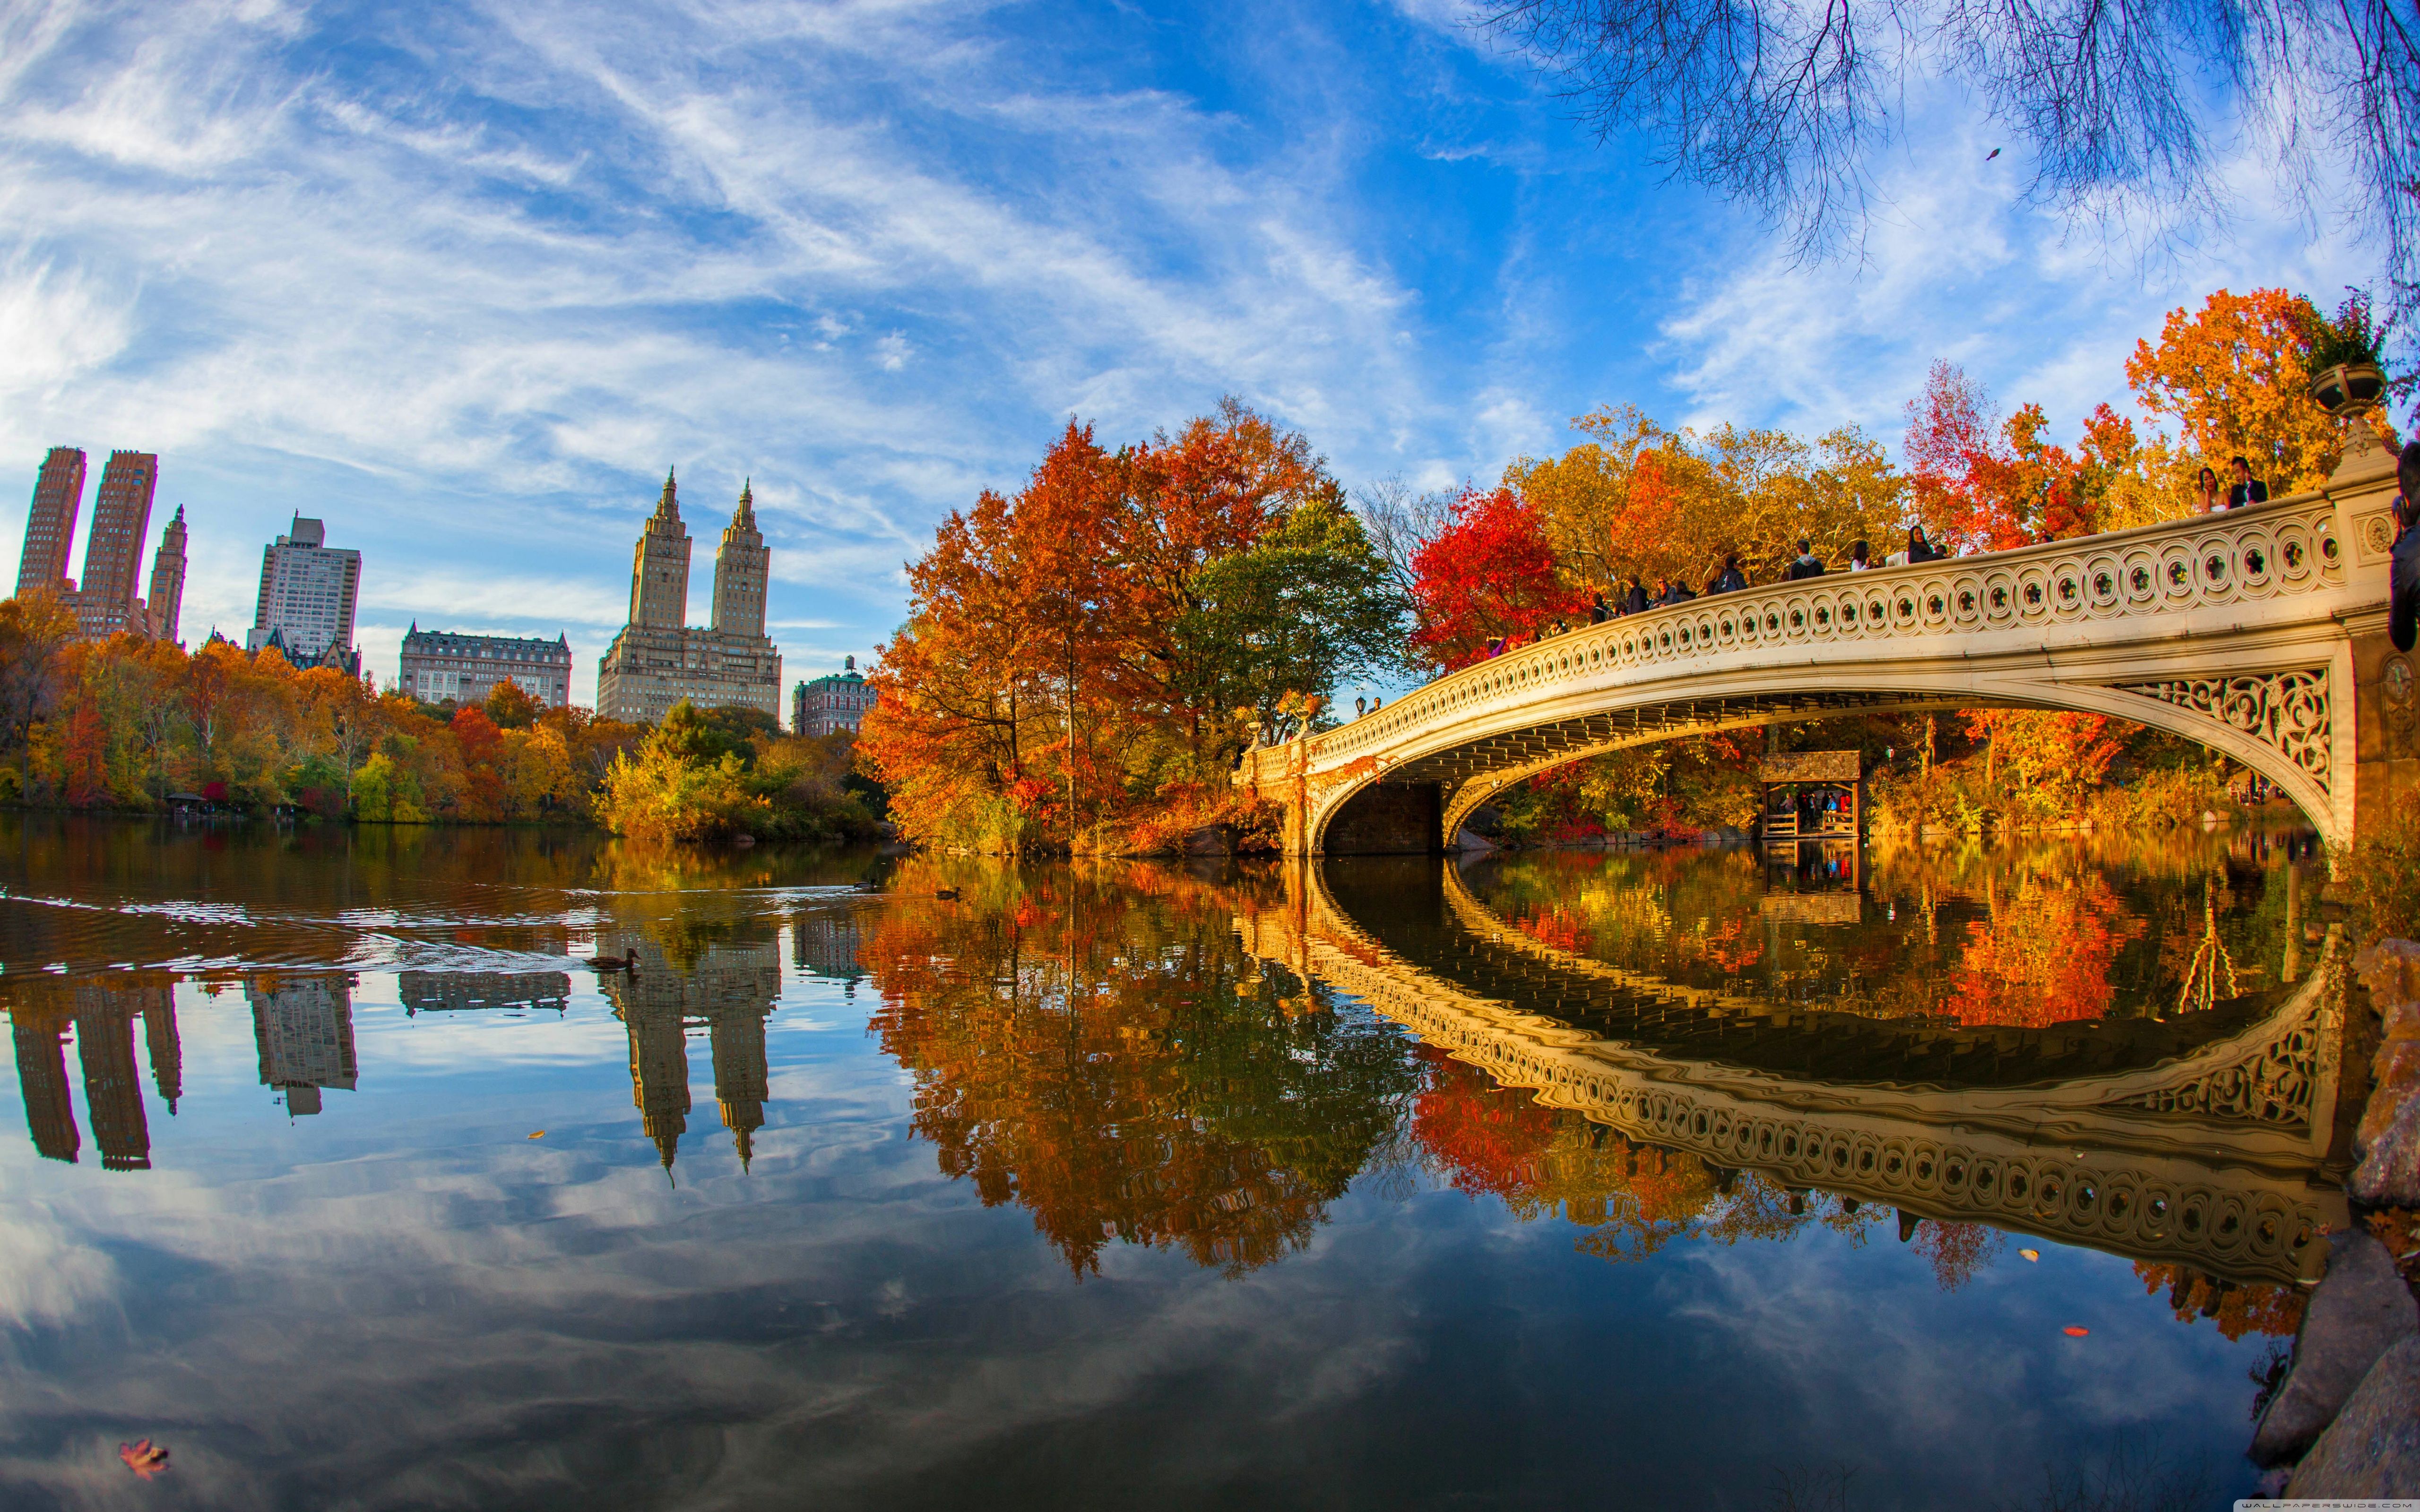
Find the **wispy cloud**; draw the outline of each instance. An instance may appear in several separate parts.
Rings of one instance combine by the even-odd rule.
[[[679,465],[704,577],[722,512],[749,476],[775,549],[774,618],[829,621],[869,650],[900,618],[903,562],[982,486],[1014,486],[1071,413],[1118,440],[1178,423],[1231,393],[1304,429],[1346,477],[1490,478],[1512,455],[1561,445],[1566,417],[1624,398],[1674,417],[1883,424],[1935,354],[1960,355],[2008,393],[2031,380],[2076,390],[2157,314],[2142,284],[2078,259],[1950,145],[1908,162],[1864,268],[1793,269],[1734,216],[1576,134],[1528,77],[1432,3],[1176,15],[934,3],[433,6],[391,14],[233,0],[163,9],[60,3],[0,16],[0,459],[29,476],[48,444],[161,450],[165,504],[186,502],[195,540],[194,613],[243,624],[260,546],[298,508],[366,554],[365,611],[582,635],[582,688],[625,595],[630,542],[667,466]],[[2223,267],[2253,270],[2285,233]]]

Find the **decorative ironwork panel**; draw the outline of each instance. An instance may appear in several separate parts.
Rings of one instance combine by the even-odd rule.
[[[2330,786],[2332,732],[2329,678],[2325,668],[2211,678],[2190,678],[2118,686],[2118,690],[2178,706],[2206,716],[2280,751],[2324,793]]]
[[[2315,1087],[2319,1079],[2322,1016],[2317,1011],[2257,1051],[2186,1084],[2115,1102],[2107,1105],[2306,1128],[2310,1125]]]

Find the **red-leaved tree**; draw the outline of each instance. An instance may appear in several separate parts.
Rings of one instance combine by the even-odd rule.
[[[1506,487],[1485,492],[1466,488],[1453,505],[1450,524],[1414,555],[1412,597],[1419,623],[1410,640],[1414,654],[1449,671],[1479,659],[1492,640],[1532,634],[1556,620],[1579,615],[1589,604],[1585,593],[1561,581],[1544,521],[1535,508]]]

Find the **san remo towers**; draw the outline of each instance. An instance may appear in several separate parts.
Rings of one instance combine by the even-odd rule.
[[[599,663],[598,714],[607,718],[655,723],[684,697],[701,708],[740,704],[780,718],[781,655],[764,632],[769,553],[752,516],[752,491],[745,485],[717,552],[711,626],[701,630],[685,625],[692,543],[679,516],[675,479],[669,472],[659,502],[636,546],[628,621]]]

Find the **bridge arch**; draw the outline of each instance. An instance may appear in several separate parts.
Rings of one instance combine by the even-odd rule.
[[[1928,1218],[1982,1222],[2143,1259],[2185,1263],[2225,1278],[2287,1282],[2309,1275],[2325,1251],[2312,1241],[2344,1219],[2337,1106],[2346,1017],[2333,944],[2309,976],[2255,1020],[2171,1058],[1992,1091],[1899,1081],[1823,1081],[1665,1053],[1473,986],[1403,956],[1339,904],[1321,863],[1289,867],[1284,903],[1238,914],[1236,927],[1249,953],[1349,995],[1454,1057],[1641,1142],[1695,1152],[1717,1166],[1757,1169],[1785,1186],[1820,1186]],[[1472,898],[1445,863],[1448,907],[1474,949],[1535,959],[1575,979],[1614,978],[1624,990],[1726,1011],[1773,1012],[1776,1005],[1645,978],[1530,940]]]
[[[2328,488],[2232,512],[2003,553],[1758,588],[1584,628],[1442,677],[1382,710],[1332,732],[1249,753],[1236,779],[1285,807],[1287,850],[1303,855],[1325,851],[1340,814],[1368,789],[1435,786],[1443,844],[1497,786],[1585,756],[1693,734],[1839,715],[2014,706],[2113,715],[2192,738],[2266,776],[2302,808],[2326,840],[2342,844],[2397,791],[2420,786],[2414,669],[2383,636],[2393,484],[2391,458],[2353,454]]]

